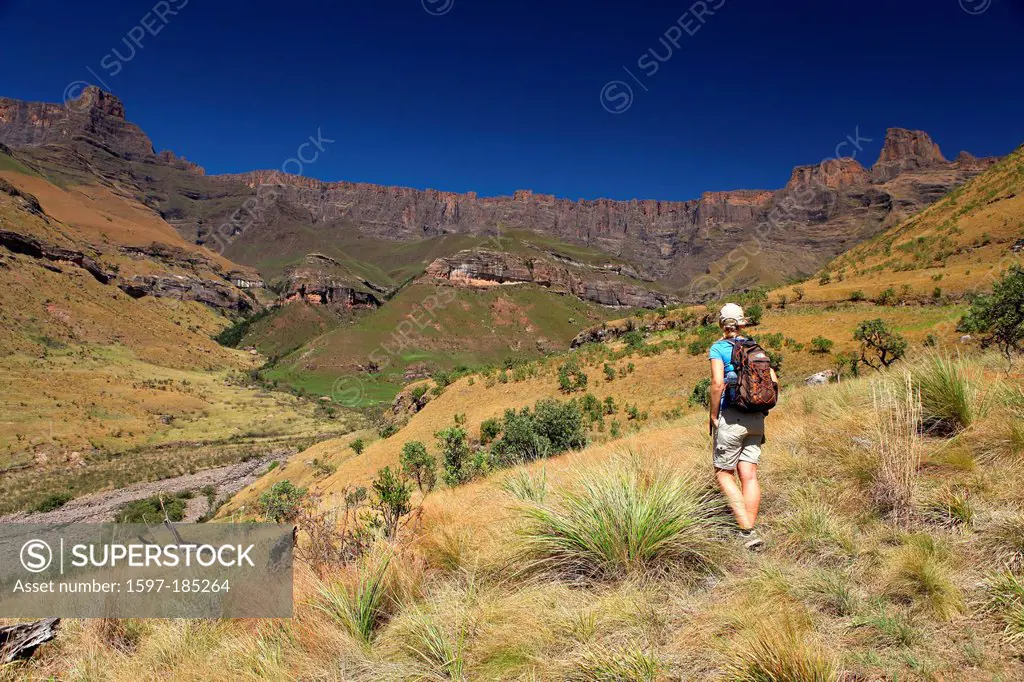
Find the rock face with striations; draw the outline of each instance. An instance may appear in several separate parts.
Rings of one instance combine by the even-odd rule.
[[[289,270],[285,278],[283,297],[284,302],[303,301],[310,303],[339,306],[346,309],[363,308],[375,308],[381,305],[383,292],[376,290],[367,282],[356,277],[337,261],[325,255],[313,253],[306,256],[301,264]]]
[[[482,287],[529,283],[545,287],[559,293],[568,294],[606,306],[654,308],[679,302],[673,297],[632,282],[624,277],[612,278],[600,275],[584,267],[576,267],[540,258],[527,258],[506,253],[484,250],[467,250],[449,257],[436,259],[427,267],[426,276],[446,280],[457,286],[471,286]]]
[[[50,143],[69,143],[76,139],[83,139],[99,145],[126,159],[148,158],[154,155],[152,142],[138,126],[125,120],[125,108],[118,98],[93,86],[84,89],[79,98],[64,104],[27,102],[0,97],[0,141],[12,146],[35,145]]]
[[[78,156],[97,159],[97,144],[127,159],[165,165],[167,171],[157,174],[135,164],[92,163],[86,170],[115,178],[171,223],[185,239],[224,248],[224,255],[244,265],[255,265],[271,254],[299,259],[308,253],[308,234],[323,240],[362,238],[410,241],[451,234],[490,235],[516,230],[533,231],[566,243],[586,246],[616,257],[642,279],[658,281],[692,300],[694,285],[705,276],[717,277],[722,292],[812,272],[833,256],[922,209],[991,165],[993,159],[978,159],[965,152],[949,163],[927,133],[897,128],[888,130],[879,159],[869,170],[853,159],[844,158],[795,169],[786,187],[776,190],[739,190],[707,193],[691,201],[629,200],[570,200],[524,190],[498,197],[347,182],[328,182],[271,171],[203,177],[197,167],[170,154],[154,155],[150,141],[136,126],[126,122],[120,100],[91,87],[69,106],[0,100],[0,142],[23,148],[28,156],[58,165],[73,159],[53,159],[56,150],[32,146],[56,141],[73,147]]]

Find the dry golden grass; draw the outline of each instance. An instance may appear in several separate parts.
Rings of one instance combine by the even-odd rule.
[[[433,679],[496,680],[837,679],[841,672],[864,679],[1014,679],[1024,674],[1016,643],[1005,640],[1007,611],[988,609],[982,581],[989,570],[974,558],[998,545],[1002,557],[1016,556],[1018,536],[982,523],[977,530],[953,529],[914,515],[910,535],[897,531],[869,496],[879,455],[872,425],[880,417],[870,396],[875,377],[824,387],[789,390],[771,416],[763,464],[765,553],[748,555],[736,547],[720,559],[721,574],[693,583],[654,570],[580,585],[552,574],[526,576],[520,556],[523,502],[502,488],[510,470],[452,489],[438,489],[421,501],[421,518],[400,537],[393,561],[405,584],[367,642],[316,605],[319,582],[302,566],[296,573],[297,616],[292,621],[182,622],[131,622],[115,627],[72,621],[56,644],[45,647],[23,671],[27,677],[127,680],[154,678],[380,680]],[[675,420],[653,423],[634,434],[524,467],[536,483],[543,476],[549,500],[563,489],[577,487],[580,477],[633,450],[646,464],[711,481],[703,414],[694,412]],[[923,486],[970,483],[980,508],[989,509],[1024,484],[1019,468],[1005,460],[974,472],[926,462],[919,471]],[[329,579],[352,590],[359,572],[345,570]],[[925,438],[925,451],[941,448],[948,440]]]

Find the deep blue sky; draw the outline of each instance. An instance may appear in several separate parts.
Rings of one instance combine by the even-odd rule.
[[[692,199],[705,190],[781,187],[794,165],[818,162],[855,130],[872,139],[859,159],[873,164],[887,126],[927,129],[951,159],[962,148],[980,155],[1005,154],[1024,141],[1024,0],[861,0],[857,2],[706,0],[719,8],[702,26],[691,14],[682,20],[695,34],[682,33],[675,54],[650,78],[636,62],[650,47],[667,56],[660,39],[693,2],[569,0],[166,0],[172,8],[188,2],[164,27],[155,19],[135,56],[111,77],[110,49],[131,55],[122,38],[158,3],[108,0],[101,3],[0,0],[0,96],[59,102],[68,82],[102,78],[160,149],[169,148],[218,173],[278,167],[316,130],[337,141],[304,174],[327,180],[350,180],[499,195],[522,188],[569,197]],[[601,106],[603,85],[617,78],[630,83],[636,97],[627,112],[613,116]],[[454,1],[446,15],[432,16],[422,6],[440,8]],[[622,105],[621,87],[609,93],[613,105]],[[624,65],[642,82],[647,92],[624,71]]]

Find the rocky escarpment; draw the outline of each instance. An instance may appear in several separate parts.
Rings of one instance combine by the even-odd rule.
[[[81,268],[86,271],[102,284],[113,284],[134,298],[147,296],[164,297],[196,301],[217,309],[235,312],[247,312],[259,306],[230,284],[194,275],[168,273],[121,278],[113,269],[101,265],[95,258],[77,250],[55,246],[36,237],[6,230],[0,230],[0,246],[12,252],[55,264],[47,267],[60,273],[59,265],[69,265]]]
[[[34,237],[0,229],[0,245],[11,252],[26,255],[30,257],[57,263],[65,263],[79,267],[87,271],[98,281],[103,284],[108,284],[115,278],[116,274],[103,268],[91,257],[79,251],[54,246]]]
[[[282,297],[285,302],[303,301],[311,303],[338,306],[346,309],[363,308],[375,308],[381,305],[386,292],[367,281],[357,278],[336,260],[322,254],[313,253],[306,256],[301,264],[289,270],[285,277]]]
[[[160,298],[173,298],[185,301],[195,301],[218,309],[244,313],[254,309],[254,302],[242,295],[233,287],[225,283],[213,280],[178,274],[162,274],[160,275],[138,275],[118,283],[119,288],[133,298],[152,296]]]
[[[118,98],[94,86],[84,89],[78,98],[65,104],[28,102],[0,97],[0,141],[12,146],[35,145],[50,143],[69,143],[76,139],[81,139],[101,146],[124,158],[143,158],[154,156],[153,143],[138,126],[125,120],[125,108]]]
[[[853,159],[843,158],[795,169],[789,183],[781,189],[709,192],[692,201],[630,200],[570,200],[524,190],[498,197],[347,182],[325,182],[274,171],[256,171],[236,175],[203,176],[197,167],[170,154],[154,155],[148,138],[124,119],[124,107],[112,95],[90,88],[68,106],[0,100],[0,141],[30,150],[33,160],[59,165],[82,162],[82,173],[97,173],[137,193],[137,199],[161,213],[186,239],[223,248],[229,257],[254,266],[270,254],[300,257],[317,246],[309,241],[311,233],[326,241],[354,236],[409,241],[450,234],[493,235],[495,231],[526,230],[603,251],[624,263],[641,278],[658,281],[689,296],[695,282],[711,272],[743,272],[745,279],[721,282],[723,289],[739,289],[759,282],[812,272],[834,255],[915,213],[990,166],[992,159],[978,159],[964,152],[951,163],[925,132],[895,128],[888,131],[878,160],[869,170]],[[744,245],[750,254],[723,265],[723,244]],[[141,157],[145,164],[113,163],[94,152],[99,145],[133,161]],[[74,149],[63,157],[48,148],[23,146],[62,141]],[[145,170],[150,163],[165,166],[158,174]]]
[[[987,167],[992,162],[964,155],[948,163],[926,133],[901,129],[889,130],[879,160],[869,171],[853,158],[841,158],[795,169],[787,186],[778,191],[748,190],[706,193],[694,201],[657,201],[569,200],[523,190],[506,197],[481,197],[471,192],[465,194],[344,182],[327,183],[270,170],[210,178],[220,183],[241,183],[253,189],[272,184],[282,216],[303,213],[312,224],[358,230],[366,236],[404,240],[451,233],[491,233],[496,227],[531,230],[597,249],[631,263],[639,276],[678,285],[690,282],[721,256],[721,243],[756,241],[761,252],[800,252],[803,264],[813,259],[823,261],[854,242],[870,236],[926,205]],[[281,237],[257,220],[242,238],[251,242]],[[780,259],[775,270],[791,273],[790,259]]]
[[[506,284],[533,283],[563,294],[568,294],[607,306],[655,308],[674,303],[678,300],[662,292],[654,291],[622,278],[611,279],[597,274],[583,267],[566,265],[541,258],[526,258],[502,252],[482,250],[468,250],[449,257],[436,259],[427,268],[425,276],[445,280],[457,285],[485,287]]]

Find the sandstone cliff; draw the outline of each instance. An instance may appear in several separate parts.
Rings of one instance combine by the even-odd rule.
[[[32,145],[51,143],[69,143],[75,140],[82,140],[97,145],[125,158],[146,158],[154,155],[152,142],[138,126],[125,120],[125,108],[118,98],[91,85],[83,90],[79,98],[65,104],[27,102],[0,97],[0,141],[11,146]]]
[[[533,283],[563,294],[570,294],[605,306],[655,308],[679,302],[676,298],[629,281],[624,277],[612,278],[582,266],[567,265],[538,257],[528,258],[505,253],[483,250],[462,251],[450,257],[437,259],[428,266],[425,274],[429,277],[447,280],[455,285],[484,287],[508,284]]]

